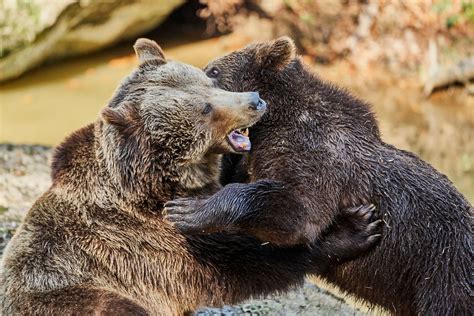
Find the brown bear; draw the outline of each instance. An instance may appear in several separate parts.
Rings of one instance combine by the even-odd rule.
[[[180,315],[203,305],[231,304],[249,297],[284,290],[301,283],[306,271],[313,269],[314,261],[323,272],[333,261],[351,259],[346,255],[350,249],[354,256],[362,253],[377,241],[380,228],[369,219],[374,211],[370,205],[345,209],[337,230],[310,249],[305,246],[281,248],[263,244],[256,238],[235,233],[222,233],[187,238],[165,222],[161,214],[164,201],[179,197],[207,195],[219,190],[219,162],[222,153],[245,151],[250,148],[244,129],[257,121],[265,111],[265,104],[255,92],[233,93],[216,88],[201,70],[178,62],[166,61],[160,47],[153,41],[141,39],[134,46],[141,63],[138,68],[124,80],[96,122],[73,133],[56,150],[52,165],[52,187],[35,202],[5,252],[1,269],[1,302],[3,315],[98,315]]]
[[[269,110],[250,132],[253,148],[248,159],[229,157],[223,174],[226,181],[251,182],[230,184],[208,199],[171,201],[166,205],[167,219],[183,232],[190,234],[228,229],[237,229],[257,236],[264,241],[287,245],[304,244],[318,239],[322,232],[326,232],[342,208],[359,203],[369,201],[378,206],[387,226],[381,243],[367,255],[329,269],[322,276],[345,291],[399,315],[472,315],[474,310],[473,289],[473,208],[446,177],[413,154],[396,148],[383,142],[374,115],[367,104],[353,97],[349,93],[323,81],[310,72],[296,55],[292,39],[284,37],[271,42],[254,44],[209,63],[205,70],[218,86],[233,91],[258,90],[268,103]]]

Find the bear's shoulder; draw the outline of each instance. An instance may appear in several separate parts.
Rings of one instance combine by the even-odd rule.
[[[54,151],[51,166],[51,177],[54,182],[69,170],[77,166],[76,161],[83,159],[93,159],[94,155],[94,125],[92,123],[76,131],[66,138]]]

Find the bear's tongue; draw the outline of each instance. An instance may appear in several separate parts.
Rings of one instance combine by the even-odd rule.
[[[227,137],[230,144],[236,152],[245,152],[250,151],[251,147],[250,138],[249,140],[248,133],[249,133],[248,128],[244,128],[246,129],[235,130],[230,133]]]

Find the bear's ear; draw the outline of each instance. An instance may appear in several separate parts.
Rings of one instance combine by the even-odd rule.
[[[139,111],[138,111],[137,107],[130,103],[126,103],[114,108],[107,106],[101,111],[101,116],[103,120],[107,123],[115,126],[120,129],[127,128],[132,126],[136,123],[140,121]]]
[[[135,43],[133,47],[140,62],[142,62],[153,59],[161,61],[165,63],[166,61],[163,50],[161,48],[155,41],[149,39],[143,38],[139,38]]]
[[[289,36],[284,36],[272,41],[264,44],[263,47],[260,47],[257,52],[257,59],[261,65],[265,67],[274,68],[280,70],[286,67],[296,56],[296,48],[294,42]]]

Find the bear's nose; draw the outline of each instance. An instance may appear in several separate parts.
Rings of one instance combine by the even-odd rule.
[[[250,109],[259,111],[264,110],[266,109],[266,105],[265,101],[260,98],[258,92],[251,92],[250,103],[249,107]]]

